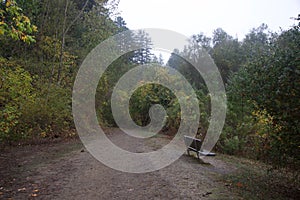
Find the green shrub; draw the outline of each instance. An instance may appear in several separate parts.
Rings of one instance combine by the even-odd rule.
[[[237,137],[239,136],[235,136],[232,138],[228,138],[224,140],[224,144],[223,148],[224,152],[231,155],[236,154],[237,154],[238,150],[239,152],[241,148],[241,142],[239,138]]]
[[[73,123],[71,109],[71,95],[70,91],[64,88],[58,86],[54,84],[47,84],[45,85],[40,85],[37,97],[34,102],[29,102],[21,109],[22,117],[20,122],[19,130],[26,131],[33,136],[44,137],[57,137],[69,131],[72,126],[73,128]]]
[[[34,102],[35,95],[33,92],[32,82],[32,78],[30,74],[18,65],[16,67],[12,62],[5,60],[7,59],[0,58],[0,112],[0,141],[4,141],[15,140],[24,136],[25,135],[18,135],[16,130],[22,116],[21,108],[22,110],[27,102]]]

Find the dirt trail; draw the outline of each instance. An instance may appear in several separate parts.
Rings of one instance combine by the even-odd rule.
[[[1,167],[0,178],[0,199],[83,199],[243,199],[235,193],[219,178],[225,174],[230,173],[236,170],[233,166],[225,163],[217,157],[206,159],[211,164],[202,164],[195,158],[184,155],[178,160],[169,166],[163,169],[154,172],[142,174],[133,174],[120,172],[109,168],[93,158],[83,147],[79,140],[51,144],[21,147],[4,151],[0,156]],[[153,150],[168,142],[168,137],[155,137],[145,142],[139,141],[131,142],[133,141],[116,130],[112,130],[109,136],[114,143],[125,149],[138,152],[144,152]]]

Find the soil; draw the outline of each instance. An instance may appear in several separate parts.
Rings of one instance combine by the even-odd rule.
[[[206,158],[202,164],[196,157],[185,155],[167,167],[157,171],[143,174],[136,174],[120,172],[110,168],[95,159],[84,147],[79,139],[70,140],[44,144],[13,147],[8,147],[3,150],[0,155],[0,199],[81,199],[197,199],[247,199],[243,193],[243,183],[235,182],[230,177],[239,172],[239,167],[236,163],[238,159],[231,162],[231,158],[219,154],[215,157]],[[147,152],[161,147],[169,141],[170,137],[162,135],[151,138],[147,140],[133,140],[117,129],[109,129],[108,136],[114,143],[123,148],[135,152]]]

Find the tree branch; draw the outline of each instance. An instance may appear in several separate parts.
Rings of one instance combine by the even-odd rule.
[[[83,7],[76,17],[74,19],[69,25],[66,29],[64,33],[63,32],[64,36],[74,24],[82,14],[87,5],[89,0],[86,0],[86,1]]]

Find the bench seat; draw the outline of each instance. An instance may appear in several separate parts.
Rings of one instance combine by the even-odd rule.
[[[199,139],[188,136],[184,136],[184,141],[187,148],[187,152],[189,156],[190,155],[190,151],[192,151],[196,152],[198,158],[200,159],[200,156],[215,156],[216,154],[212,152],[205,151],[201,151],[202,141]]]

